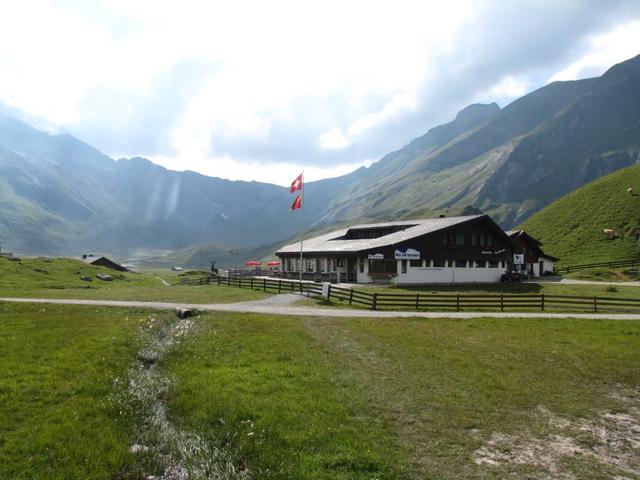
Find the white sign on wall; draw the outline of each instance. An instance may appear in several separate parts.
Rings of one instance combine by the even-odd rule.
[[[525,262],[524,254],[514,254],[513,256],[515,265],[523,265]]]
[[[368,259],[377,260],[382,260],[384,259],[384,255],[381,253],[377,253],[373,254],[368,254]]]
[[[409,248],[405,247],[401,247],[395,250],[395,259],[406,260],[420,260],[420,252],[414,249]]]

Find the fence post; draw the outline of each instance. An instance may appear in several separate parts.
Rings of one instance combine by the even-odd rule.
[[[500,307],[501,311],[504,311],[504,294],[501,294],[500,297]]]
[[[253,286],[254,282],[254,280],[252,277],[250,280],[250,288],[253,289],[254,285]]]
[[[456,297],[456,307],[459,312],[460,309],[460,294],[457,294]]]
[[[266,278],[263,278],[263,289],[266,293]]]
[[[229,275],[227,278],[227,285],[230,286],[231,284],[231,278]]]
[[[594,296],[593,301],[593,311],[596,312],[597,312],[597,297]]]
[[[278,293],[281,293],[282,281],[283,280],[279,279],[278,288]]]
[[[220,286],[221,282],[221,278],[222,277],[218,276],[218,286]]]
[[[541,296],[541,311],[544,311],[545,305],[545,297],[543,293]]]
[[[416,294],[416,310],[420,309],[419,308],[419,301],[420,295],[418,294]]]
[[[374,293],[373,295],[372,310],[376,310],[377,306],[377,293]]]
[[[330,302],[331,294],[331,289],[332,287],[330,283],[328,286],[327,299],[327,301]]]
[[[350,292],[349,300],[349,304],[351,305],[353,300],[353,289],[351,289]]]
[[[299,286],[300,294],[304,293],[303,292],[303,288],[302,281],[299,281]]]

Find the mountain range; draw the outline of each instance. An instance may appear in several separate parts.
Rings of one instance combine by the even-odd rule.
[[[600,77],[574,81],[554,82],[522,97],[502,109],[496,104],[473,104],[460,111],[452,122],[436,127],[370,166],[340,177],[308,183],[305,188],[305,223],[317,231],[343,222],[431,216],[439,213],[454,214],[469,208],[491,214],[504,228],[512,227],[561,196],[601,176],[640,161],[640,55],[611,68]],[[114,160],[71,135],[49,135],[13,118],[0,116],[0,246],[26,253],[78,253],[93,250],[131,255],[136,252],[174,250],[202,243],[243,247],[285,241],[298,231],[298,219],[287,211],[292,200],[286,188],[258,182],[230,181],[189,172],[173,172],[142,158]]]

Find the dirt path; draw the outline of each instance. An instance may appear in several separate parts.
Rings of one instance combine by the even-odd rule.
[[[583,280],[574,279],[558,277],[550,277],[549,279],[543,278],[530,281],[524,281],[523,283],[543,284],[548,283],[568,285],[591,285],[610,286],[608,285],[627,287],[625,286],[640,287],[640,281],[630,281],[626,282],[622,281],[605,281]]]
[[[379,311],[348,309],[337,309],[295,306],[286,306],[293,300],[299,300],[299,296],[293,295],[293,299],[289,298],[281,300],[268,299],[256,301],[228,304],[194,304],[186,303],[104,300],[27,298],[0,298],[0,302],[35,303],[104,306],[172,310],[179,308],[195,308],[201,311],[212,311],[254,313],[301,316],[341,317],[354,318],[456,318],[464,319],[477,318],[555,318],[562,319],[566,318],[612,320],[640,320],[640,314],[582,313],[484,312],[422,312],[400,311]],[[279,301],[285,302],[285,305],[278,304]]]

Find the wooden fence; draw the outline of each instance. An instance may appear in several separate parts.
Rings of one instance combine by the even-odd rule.
[[[461,311],[465,310],[482,311],[577,311],[600,312],[623,311],[640,312],[640,299],[611,297],[535,294],[449,294],[415,293],[372,293],[355,289],[339,287],[327,284],[327,301],[339,301],[375,310],[396,309],[400,310],[449,311]],[[279,279],[259,278],[203,276],[195,279],[184,279],[177,285],[223,285],[261,290],[266,292],[279,293],[296,292],[315,297],[322,297],[322,284]]]
[[[631,267],[640,266],[640,259],[628,259],[626,260],[620,260],[605,262],[586,264],[573,265],[567,266],[563,268],[556,269],[556,273],[563,274],[569,273],[575,271],[587,269],[592,268],[597,268],[602,267],[611,268],[631,266]]]

